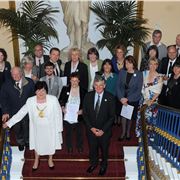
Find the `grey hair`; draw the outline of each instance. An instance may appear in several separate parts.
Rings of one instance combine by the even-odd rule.
[[[24,65],[28,63],[32,63],[33,65],[34,61],[34,60],[32,56],[26,55],[28,56],[24,56],[21,61],[21,64],[23,68],[24,66]]]
[[[97,82],[104,81],[105,84],[105,80],[103,76],[99,74],[96,74],[94,79],[94,83]]]

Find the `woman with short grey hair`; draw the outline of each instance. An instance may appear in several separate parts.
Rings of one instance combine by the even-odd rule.
[[[29,56],[24,56],[21,61],[21,65],[24,76],[30,78],[34,81],[36,82],[38,79],[38,74],[39,70],[37,66],[35,64],[34,66],[34,61],[33,57]]]

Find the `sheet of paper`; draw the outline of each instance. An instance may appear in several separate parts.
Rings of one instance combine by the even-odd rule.
[[[79,105],[77,104],[71,104],[67,103],[66,106],[66,112],[64,116],[64,120],[70,123],[71,124],[79,122],[78,121],[78,116],[77,112],[79,111]]]
[[[131,120],[134,108],[134,106],[128,105],[123,105],[122,108],[120,116],[121,114],[121,116],[126,118],[130,120]]]
[[[61,77],[62,82],[63,86],[67,86],[67,77],[65,76],[63,77]]]

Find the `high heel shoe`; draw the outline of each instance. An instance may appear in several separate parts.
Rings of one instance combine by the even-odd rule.
[[[52,162],[53,165],[51,167],[49,164],[49,159],[48,162],[48,166],[50,170],[53,170],[55,167],[53,161]]]
[[[40,160],[38,160],[38,164],[36,168],[35,169],[33,164],[32,170],[33,172],[37,170],[40,164]]]

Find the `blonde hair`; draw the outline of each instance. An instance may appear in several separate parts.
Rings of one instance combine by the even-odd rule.
[[[72,52],[77,52],[79,55],[79,61],[82,61],[81,50],[79,48],[73,47],[75,48],[72,48],[69,50],[68,57],[70,61],[71,59]]]
[[[150,58],[148,63],[149,65],[151,61],[152,63],[152,61],[156,63],[158,66],[159,63],[157,58]]]

